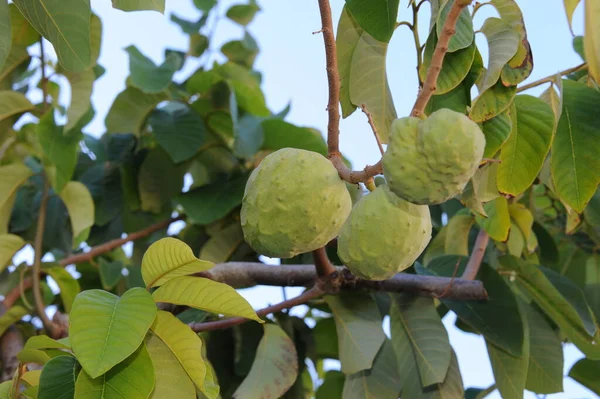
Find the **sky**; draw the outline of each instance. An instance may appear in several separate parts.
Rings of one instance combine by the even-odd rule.
[[[255,61],[255,68],[263,74],[263,88],[268,106],[275,113],[292,104],[286,121],[303,126],[314,127],[325,133],[327,124],[327,87],[323,41],[321,34],[312,34],[321,28],[317,0],[257,0],[261,10],[248,28],[258,43],[261,52]],[[126,47],[133,44],[144,54],[159,64],[163,61],[165,48],[187,51],[188,37],[168,18],[172,13],[186,19],[196,20],[200,14],[190,0],[168,0],[165,15],[154,12],[142,12],[126,13],[112,8],[110,0],[92,0],[93,11],[101,17],[103,24],[103,39],[99,63],[106,68],[106,73],[95,84],[92,99],[97,115],[85,131],[96,136],[104,132],[104,119],[113,100],[124,88],[129,69]],[[561,0],[519,0],[534,56],[534,70],[527,82],[535,80],[579,64],[582,60],[572,49],[572,38]],[[416,57],[411,33],[406,27],[400,27],[393,36],[388,50],[387,65],[389,82],[398,116],[406,116],[410,111],[417,93]],[[444,318],[452,344],[456,350],[465,387],[487,387],[493,383],[492,371],[482,337],[464,333],[454,327],[454,314]],[[358,111],[341,122],[340,148],[358,170],[378,160],[380,156],[375,140],[363,114]],[[257,308],[281,301],[283,291],[279,288],[260,287],[241,292]],[[243,29],[221,16],[211,47],[217,49],[227,41],[242,38]],[[546,396],[551,399],[568,398],[594,398],[594,394],[567,378],[565,382],[565,393]],[[582,354],[570,344],[565,351],[565,375]],[[422,43],[426,40],[429,21],[429,7],[424,5],[419,23]],[[477,30],[488,16],[497,16],[492,6],[479,9],[473,24]],[[186,79],[199,65],[199,61],[192,60],[176,75],[175,79]],[[583,34],[583,13],[580,6],[574,16],[574,33]],[[483,35],[478,32],[475,39],[487,65],[487,44]],[[331,0],[335,27],[345,0]],[[410,20],[411,15],[407,0],[401,0],[399,20]],[[217,14],[223,16],[229,6],[243,1],[220,0]],[[527,92],[537,96],[547,85]],[[287,289],[288,297],[298,293],[299,289]],[[496,391],[490,398],[501,397]],[[208,24],[215,24],[212,17]],[[293,311],[303,313],[301,308]],[[536,398],[532,393],[527,398]]]

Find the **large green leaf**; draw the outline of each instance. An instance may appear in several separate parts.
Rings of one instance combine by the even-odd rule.
[[[165,6],[165,0],[112,0],[113,7],[124,11],[154,10],[164,14]]]
[[[59,61],[64,68],[72,72],[79,72],[88,68],[91,63],[91,51],[90,31],[91,9],[89,0],[15,0],[15,4],[33,27],[52,43],[57,53]]]
[[[177,358],[166,344],[154,334],[148,334],[146,341],[146,346],[153,365],[155,377],[155,386],[150,398],[153,399],[159,399],[172,397],[175,398],[194,398],[196,390],[194,384]]]
[[[405,329],[405,334],[408,338],[413,349],[422,387],[441,383],[445,380],[450,364],[452,350],[448,339],[448,335],[431,298],[418,297],[403,294],[393,296],[394,302],[390,312],[391,324]],[[396,339],[392,335],[392,340]]]
[[[570,206],[577,212],[582,212],[586,205],[593,195],[600,181],[600,157],[597,156],[600,151],[600,126],[596,110],[600,108],[600,92],[580,83],[569,80],[563,80],[563,107],[552,146],[551,159],[551,166],[552,178],[556,193],[562,201]]]
[[[336,40],[337,58],[338,71],[340,78],[340,103],[342,111],[342,117],[345,118],[352,114],[356,110],[356,105],[352,103],[350,96],[350,78],[352,67],[352,58],[357,45],[364,31],[348,11],[347,6],[344,6],[337,28]]]
[[[490,17],[485,22],[480,30],[486,37],[488,44],[489,53],[487,69],[482,77],[481,82],[478,84],[480,93],[484,92],[495,84],[499,79],[504,66],[516,53],[519,43],[519,35],[510,24],[498,18]]]
[[[569,372],[569,376],[581,384],[600,396],[600,379],[598,379],[598,375],[600,375],[600,361],[583,358],[573,365]]]
[[[192,331],[187,325],[183,323],[170,313],[163,311],[159,311],[155,321],[151,328],[152,332],[163,342],[177,359],[189,377],[197,388],[204,392],[205,390],[204,386],[207,373],[206,367],[201,357],[203,343],[199,336]]]
[[[513,124],[508,111],[504,111],[493,118],[482,123],[481,127],[486,139],[486,144],[484,152],[484,158],[493,158],[506,142],[511,134],[512,127]]]
[[[65,73],[65,76],[68,80],[71,87],[71,102],[67,112],[68,121],[64,129],[68,131],[76,126],[84,117],[89,110],[91,105],[91,98],[95,76],[93,69],[89,69],[84,71],[76,73]]]
[[[71,312],[72,306],[76,296],[81,291],[79,283],[67,270],[62,267],[58,266],[56,267],[46,267],[42,270],[55,280],[60,290],[60,293],[64,308],[67,313]]]
[[[344,384],[342,397],[345,399],[397,399],[401,389],[401,379],[398,372],[397,361],[391,341],[386,339],[380,349],[373,363],[372,369],[360,371],[347,376]]]
[[[518,310],[518,305],[514,294],[506,281],[500,276],[496,270],[486,264],[482,264],[477,278],[482,281],[488,294],[488,301],[459,301],[441,298],[442,302],[449,308],[457,314],[460,319],[469,325],[477,332],[483,334],[486,339],[506,351],[516,356],[520,355],[523,348],[524,332],[524,326]],[[467,257],[443,256],[432,260],[426,268],[416,263],[416,271],[423,275],[439,275],[449,277],[453,275],[459,257],[461,261],[458,268],[458,276],[463,272]]]
[[[107,114],[105,122],[108,133],[132,133],[138,135],[142,130],[148,116],[158,103],[168,99],[168,95],[163,92],[154,94],[148,94],[132,86],[128,87],[117,96]]]
[[[194,224],[206,225],[215,221],[225,216],[230,212],[241,204],[247,180],[247,176],[242,176],[236,179],[204,186],[191,190],[178,196],[177,200],[184,209],[187,215]]]
[[[346,375],[372,368],[373,361],[385,339],[385,335],[382,326],[382,318],[376,303],[370,296],[356,292],[348,295],[325,296],[326,301],[333,312],[337,332],[342,373],[343,371]]]
[[[91,227],[94,223],[94,216],[95,212],[93,199],[87,187],[81,183],[76,181],[69,181],[60,193],[60,196],[66,207],[69,213],[73,235],[73,248],[77,248],[79,244],[87,239]]]
[[[182,241],[171,237],[167,237],[154,242],[145,253],[142,260],[142,277],[148,288],[159,286],[173,278],[192,274],[207,270],[213,267],[213,263],[201,260],[195,257],[190,247]]]
[[[4,91],[0,91],[0,121],[5,119],[11,116],[25,112],[33,109],[33,105],[25,96],[25,95],[19,92],[7,90],[2,90]]]
[[[130,81],[132,86],[136,87],[146,93],[158,93],[167,89],[171,82],[174,74],[180,67],[180,58],[174,53],[169,53],[162,64],[158,66],[150,59],[144,55],[134,46],[131,45],[124,49],[129,54]]]
[[[327,152],[327,146],[319,131],[305,127],[299,127],[279,119],[265,119],[262,123],[264,138],[262,149],[275,150],[288,147],[303,149],[316,152],[326,156]]]
[[[552,142],[554,127],[554,113],[548,104],[538,98],[527,95],[520,95],[515,98],[516,127],[512,132],[507,142],[501,149],[500,158],[501,162],[498,168],[497,180],[498,188],[501,192],[513,195],[518,195],[527,189],[534,181],[541,169]]]
[[[487,121],[497,116],[511,107],[516,94],[516,87],[512,86],[507,87],[500,81],[499,81],[491,87],[480,94],[473,102],[469,116],[474,121],[479,123],[482,122]]]
[[[563,348],[558,333],[554,330],[545,317],[532,307],[528,305],[524,305],[529,331],[530,355],[527,374],[526,389],[541,394],[547,394],[561,392],[563,391]]]
[[[350,101],[357,105],[365,104],[372,117],[382,143],[388,143],[390,125],[397,116],[386,74],[386,57],[388,44],[375,39],[367,33],[363,32],[357,44],[352,57],[349,81]]]
[[[1,1],[0,4],[0,72],[3,66],[10,51],[11,46],[12,36],[10,13],[8,2]]]
[[[25,241],[19,236],[11,234],[0,234],[0,273],[9,265],[14,254],[18,251],[25,245]]]
[[[75,383],[81,367],[75,358],[71,356],[57,356],[46,363],[41,373],[39,383],[39,393],[36,399],[63,399],[72,398],[75,392]]]
[[[357,22],[359,26],[367,32],[372,37],[381,42],[389,42],[396,27],[396,23],[398,12],[399,0],[371,0],[367,2],[360,0],[346,0],[346,6],[348,10]]]
[[[528,354],[529,339],[527,338],[525,342],[527,347],[523,350],[523,354],[517,357],[506,352],[486,340],[487,349],[492,366],[497,388],[503,398],[523,398],[527,376],[528,362],[529,359]]]
[[[585,1],[584,18],[584,25],[585,29],[583,41],[585,57],[585,59],[588,65],[588,73],[596,82],[600,82],[600,9],[600,4],[596,1],[591,1]]]
[[[80,372],[75,385],[75,394],[74,399],[147,399],[153,390],[155,382],[153,363],[143,342],[131,355],[104,374],[93,379],[84,369]]]
[[[542,271],[539,266],[521,261],[520,259],[507,255],[499,259],[501,266],[514,272],[516,277],[521,283],[531,297],[544,311],[561,329],[568,338],[584,353],[590,358],[595,359],[600,359],[600,344],[597,331],[595,337],[590,336],[578,312],[574,309],[572,305],[550,281]]]
[[[166,282],[151,295],[156,302],[164,302],[193,307],[217,314],[222,314],[226,316],[236,316],[248,318],[262,323],[263,321],[258,317],[249,303],[235,290],[227,284],[219,283],[205,278],[183,276],[173,278]]]
[[[105,373],[128,357],[139,347],[156,316],[156,306],[149,293],[142,288],[133,288],[126,292],[120,298],[108,292],[100,290],[90,290],[80,293],[75,299],[70,316],[70,325],[69,334],[74,353],[89,377],[95,378]]]
[[[255,358],[249,373],[234,394],[234,398],[241,399],[280,398],[293,384],[298,374],[298,361],[296,349],[293,342],[280,327],[274,324],[264,324],[264,334],[257,348]]]
[[[500,196],[484,205],[484,209],[488,217],[486,218],[480,215],[476,215],[476,221],[489,235],[493,239],[497,241],[503,242],[508,239],[509,231],[511,226],[510,217],[508,210],[508,203],[505,197]]]
[[[461,12],[455,26],[455,34],[452,36],[448,45],[448,52],[453,52],[470,46],[474,40],[473,23],[470,12],[466,6]],[[454,4],[454,0],[446,2],[439,11],[439,15],[437,17],[436,29],[438,38],[440,37],[447,17]]]

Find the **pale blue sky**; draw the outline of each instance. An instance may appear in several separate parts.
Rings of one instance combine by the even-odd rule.
[[[322,132],[326,131],[327,115],[325,111],[327,96],[324,49],[321,35],[311,33],[320,29],[317,0],[258,0],[262,10],[249,27],[261,50],[254,67],[263,73],[263,86],[268,106],[274,111],[282,110],[291,100],[291,111],[286,120],[299,125],[314,127]],[[92,0],[93,9],[103,20],[103,42],[99,63],[106,68],[106,74],[96,82],[92,99],[96,110],[96,117],[85,131],[96,136],[104,132],[104,119],[112,101],[123,88],[128,71],[128,57],[124,49],[132,44],[157,63],[162,62],[165,47],[186,51],[188,38],[169,18],[171,12],[185,19],[195,20],[200,15],[190,0],[168,0],[165,16],[155,12],[125,13],[111,8],[109,0]],[[572,49],[570,34],[561,0],[520,0],[519,4],[523,12],[534,57],[535,67],[529,82],[579,64],[581,60]],[[387,63],[389,80],[398,115],[403,116],[409,113],[417,93],[416,60],[411,34],[405,27],[400,27],[390,42]],[[445,318],[452,343],[457,353],[465,387],[488,387],[493,381],[491,369],[482,337],[463,333],[453,327],[454,315]],[[363,113],[357,112],[341,123],[341,149],[357,168],[377,161],[380,155]],[[261,307],[281,300],[281,288],[258,288],[242,292],[255,307]],[[226,41],[242,37],[242,28],[222,17],[211,47],[218,49]],[[565,394],[547,395],[551,399],[568,398],[592,398],[596,396],[570,379],[565,379]],[[570,344],[565,352],[565,375],[573,363],[583,355]],[[475,27],[479,28],[486,17],[496,13],[491,6],[485,6],[476,14]],[[420,22],[422,43],[426,38],[429,20],[428,6],[424,6]],[[175,78],[185,78],[199,65],[197,61],[188,61],[185,67]],[[344,0],[331,0],[335,26],[344,4]],[[583,14],[580,8],[574,16],[574,30],[577,35],[582,33]],[[401,0],[399,20],[412,18],[406,0]],[[485,61],[487,56],[485,37],[478,33],[476,39]],[[220,0],[218,14],[223,15],[229,6],[239,1]],[[288,296],[298,293],[298,289],[288,289]],[[540,94],[539,88],[529,94]],[[491,397],[500,398],[497,392]]]

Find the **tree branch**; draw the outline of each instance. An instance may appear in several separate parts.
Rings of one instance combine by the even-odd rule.
[[[16,327],[10,326],[0,338],[0,364],[2,365],[2,369],[0,369],[0,383],[12,379],[13,376],[19,364],[19,361],[16,356],[23,348],[24,343],[22,334]],[[7,307],[0,305],[0,317],[6,312]]]
[[[474,280],[477,275],[482,262],[489,239],[488,233],[483,229],[481,229],[478,234],[472,252],[462,276],[462,279],[469,280]]]
[[[517,88],[517,92],[521,92],[538,86],[545,83],[549,83],[553,81],[557,74],[563,76],[583,70],[587,69],[589,66],[585,62],[577,66],[561,71],[557,73],[543,78]]]
[[[378,133],[374,122],[371,114],[368,110],[366,104],[362,103],[360,107],[364,114],[367,116],[368,122],[371,128],[377,143],[379,149],[382,156],[383,156],[384,152],[384,150]]]
[[[262,309],[256,312],[259,317],[263,317],[269,314],[274,313],[300,305],[304,304],[325,294],[325,291],[315,286],[296,297]],[[211,322],[193,323],[190,324],[191,329],[195,332],[201,332],[227,328],[250,321],[250,319],[239,317],[234,317]]]
[[[316,272],[319,277],[325,277],[330,275],[336,272],[336,270],[330,261],[327,255],[325,247],[322,247],[312,252],[313,258],[314,259]]]
[[[418,95],[417,99],[412,109],[411,116],[418,117],[422,114],[429,100],[435,91],[437,79],[440,73],[445,55],[448,50],[448,45],[452,37],[455,33],[455,27],[458,19],[463,9],[470,4],[472,0],[455,0],[455,1],[446,19],[442,32],[439,37],[438,42],[434,51],[424,84]]]

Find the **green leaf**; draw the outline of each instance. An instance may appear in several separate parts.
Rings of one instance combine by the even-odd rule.
[[[69,333],[74,353],[89,377],[94,378],[100,376],[121,362],[134,352],[139,347],[156,316],[156,306],[149,293],[142,288],[133,288],[123,294],[120,298],[108,292],[94,289],[82,292],[75,299],[70,316],[70,326]]]
[[[15,253],[19,251],[26,243],[21,237],[16,235],[10,234],[0,234],[0,272],[2,272],[10,263]]]
[[[346,0],[346,6],[348,10],[357,22],[359,26],[367,32],[372,37],[381,42],[389,42],[396,27],[396,23],[398,12],[399,0],[373,0],[366,2],[359,0]]]
[[[105,122],[108,133],[132,133],[138,135],[140,134],[146,122],[148,116],[158,103],[168,99],[168,95],[163,92],[154,94],[148,94],[134,87],[129,86],[117,96],[108,112]]]
[[[352,57],[350,74],[348,83],[351,103],[358,105],[365,104],[372,117],[382,143],[387,143],[391,123],[397,116],[388,82],[386,70],[386,57],[388,44],[377,40],[364,31],[357,44]]]
[[[385,335],[382,326],[382,318],[376,303],[370,296],[356,292],[349,295],[326,296],[325,300],[332,310],[335,321],[339,346],[339,354],[342,372],[347,375],[371,368],[373,361],[385,339]]]
[[[91,48],[90,31],[91,9],[89,0],[15,0],[15,4],[33,27],[52,43],[57,53],[60,64],[67,70],[73,72],[80,72],[88,68],[91,64]],[[70,10],[65,14],[64,10]]]
[[[260,87],[260,82],[252,72],[246,68],[233,62],[228,62],[215,68],[215,72],[230,85],[234,92],[237,102],[241,108],[257,116],[267,117],[271,114],[266,105],[264,96]]]
[[[89,69],[82,72],[76,73],[65,73],[65,76],[68,80],[71,87],[71,102],[67,112],[68,121],[65,127],[66,132],[78,126],[77,125],[84,117],[89,110],[91,105],[91,98],[95,76],[93,69]]]
[[[146,156],[140,167],[137,181],[142,210],[154,213],[160,213],[167,203],[171,201],[173,197],[180,193],[183,185],[183,178],[186,168],[186,164],[174,165],[167,153],[159,147],[150,151]]]
[[[13,324],[20,320],[26,315],[30,312],[24,307],[16,305],[8,309],[4,314],[0,315],[0,336],[3,335],[6,330]]]
[[[287,147],[303,149],[316,152],[326,156],[327,152],[327,146],[321,134],[316,130],[304,127],[299,127],[279,119],[267,119],[262,122],[264,140],[262,146],[263,149],[276,150]]]
[[[342,117],[345,118],[352,114],[356,110],[356,105],[352,103],[350,96],[350,77],[352,69],[352,58],[361,36],[364,32],[350,13],[347,6],[344,7],[338,24],[336,38],[337,58],[338,72],[340,76],[340,102],[342,110]]]
[[[0,71],[1,71],[10,51],[11,46],[12,36],[10,13],[9,6],[7,2],[3,1],[0,4]]]
[[[386,339],[380,349],[373,363],[371,369],[358,372],[347,376],[343,388],[343,398],[370,399],[398,399],[401,388],[401,380],[398,372],[397,361],[391,341]]]
[[[529,331],[530,355],[527,374],[526,389],[540,394],[547,394],[561,392],[563,391],[563,348],[559,337],[557,333],[548,322],[545,317],[531,306],[525,305],[527,320]]]
[[[177,358],[168,346],[159,338],[154,334],[148,334],[146,341],[146,347],[153,364],[154,371],[155,385],[154,389],[149,399],[159,399],[171,397],[184,398],[191,398],[195,396],[196,390],[194,384]]]
[[[572,21],[574,12],[580,2],[580,0],[564,0],[564,6],[567,17],[567,19],[571,33],[573,33],[572,26]]]
[[[501,149],[500,158],[501,162],[498,168],[497,182],[500,192],[515,195],[522,193],[532,184],[540,171],[551,145],[554,128],[554,115],[551,108],[543,101],[535,97],[527,95],[520,95],[515,98],[516,125],[507,142]]]
[[[534,217],[530,210],[522,204],[518,203],[513,203],[509,205],[509,213],[511,217],[515,222],[523,234],[525,240],[529,240],[531,233],[534,220]]]
[[[176,54],[172,53],[167,56],[162,64],[158,66],[150,59],[144,55],[134,46],[131,45],[124,49],[129,55],[129,59],[130,77],[131,85],[141,90],[146,93],[159,93],[164,91],[170,84],[174,74],[178,70],[180,65],[180,61]]]
[[[296,349],[293,342],[280,327],[274,324],[265,324],[263,336],[256,351],[256,356],[249,373],[235,392],[233,396],[238,399],[280,398],[292,385],[298,374],[298,362]]]
[[[487,340],[506,351],[516,356],[520,355],[523,348],[524,332],[523,322],[519,314],[517,302],[513,292],[506,281],[491,267],[483,263],[477,278],[482,281],[489,297],[487,301],[459,301],[441,298],[441,301],[449,308],[457,314],[460,319],[469,325],[476,331],[484,335]],[[432,260],[426,268],[417,263],[416,270],[421,275],[439,275],[449,277],[453,274],[459,257],[453,256],[444,256]],[[467,257],[461,257],[457,275],[461,274],[467,261]]]
[[[205,390],[204,386],[207,373],[206,367],[201,357],[203,343],[199,336],[192,331],[188,326],[180,321],[173,315],[165,311],[158,311],[156,319],[154,323],[151,327],[152,332],[166,345],[179,362],[189,377],[197,388],[204,392]]]
[[[588,70],[589,76],[597,82],[600,82],[600,25],[598,22],[600,19],[600,3],[593,1],[585,1],[584,18],[584,28],[585,28],[583,40],[585,59],[588,65]]]
[[[508,203],[505,197],[500,196],[484,205],[484,209],[488,217],[486,218],[476,214],[476,220],[479,226],[485,230],[490,236],[493,239],[500,242],[505,242],[508,238],[511,225],[509,212],[508,209]]]
[[[216,263],[222,263],[227,261],[231,256],[239,245],[244,242],[244,237],[242,228],[238,221],[235,221],[214,234],[206,243],[202,248],[200,254],[200,258]]]
[[[487,69],[481,79],[479,86],[479,91],[481,94],[498,82],[504,65],[516,54],[519,43],[519,36],[518,32],[514,30],[510,24],[498,18],[490,17],[484,23],[480,30],[486,37],[488,43],[489,53]]]
[[[71,356],[57,356],[46,363],[43,368],[40,376],[39,387],[39,393],[36,399],[52,399],[73,397],[75,393],[75,385],[76,379],[81,369],[81,367],[75,358]]]
[[[258,55],[259,51],[258,45],[253,37],[246,31],[242,40],[236,40],[227,42],[221,47],[221,51],[229,60],[249,68],[251,68],[257,55]]]
[[[25,97],[25,95],[19,92],[7,90],[2,90],[0,93],[0,121],[8,118],[11,116],[23,113],[32,110],[34,107],[32,103]]]
[[[242,4],[234,5],[227,10],[226,16],[233,21],[243,26],[247,25],[253,20],[255,15],[260,9],[255,2],[251,2],[248,4]]]
[[[501,81],[499,81],[488,89],[482,92],[474,101],[471,108],[470,117],[474,122],[482,122],[487,121],[499,115],[511,107],[516,94],[516,87],[512,86],[508,87],[504,86]]]
[[[500,263],[503,267],[513,271],[519,282],[521,282],[526,291],[532,298],[543,310],[561,329],[568,338],[584,353],[590,358],[595,359],[600,359],[600,343],[597,336],[600,335],[596,331],[596,337],[591,337],[586,328],[580,316],[568,300],[564,298],[560,291],[552,284],[545,273],[537,266],[507,255],[499,258]]]
[[[527,376],[528,360],[528,351],[529,341],[527,337],[526,344],[527,348],[523,350],[523,354],[518,357],[511,355],[486,340],[486,344],[496,383],[497,388],[503,398],[523,398]]]
[[[312,331],[315,342],[315,349],[316,355],[320,358],[324,358],[339,359],[338,340],[334,318],[326,318],[317,321]]]
[[[450,254],[461,255],[468,255],[468,245],[469,233],[475,221],[473,215],[457,214],[448,221],[447,230],[445,238],[444,253],[450,255]]]
[[[191,36],[192,35],[198,34],[199,30],[206,24],[207,18],[203,16],[195,22],[185,19],[181,18],[174,14],[170,14],[170,20],[176,23],[181,28],[183,32]]]
[[[65,349],[70,350],[71,348],[67,337],[59,340],[55,340],[45,335],[39,335],[37,336],[33,336],[28,339],[25,344],[24,349]]]
[[[342,398],[343,389],[345,381],[345,375],[337,370],[328,370],[325,375],[322,383],[317,390],[315,394],[315,399],[323,399]]]
[[[195,277],[184,276],[171,279],[158,288],[152,295],[154,301],[170,303],[192,307],[216,314],[222,314],[226,316],[238,316],[253,320],[261,323],[264,321],[258,317],[248,302],[234,289],[228,285],[220,283],[205,278]]]
[[[597,376],[600,374],[600,361],[583,358],[573,365],[568,374],[570,377],[595,393],[600,395],[600,381]]]
[[[234,140],[233,151],[236,156],[244,158],[251,158],[256,154],[263,144],[264,140],[264,135],[262,126],[263,118],[256,117],[251,114],[244,114],[239,120],[235,121],[234,125],[235,142]]]
[[[87,239],[90,230],[94,222],[94,218],[95,212],[93,199],[87,187],[81,183],[76,181],[69,181],[60,193],[60,196],[68,211],[71,223],[73,234],[73,248],[76,249],[81,243]]]
[[[98,262],[100,278],[102,283],[102,287],[106,290],[110,290],[116,286],[124,277],[122,273],[124,266],[123,262],[119,261],[114,261],[110,262],[104,259],[105,258],[100,258]]]
[[[78,280],[73,277],[67,270],[60,266],[58,267],[53,267],[45,268],[42,270],[55,280],[59,288],[64,308],[67,313],[71,312],[73,303],[77,295],[81,291]]]
[[[142,343],[131,355],[104,374],[96,378],[91,378],[84,368],[80,373],[75,385],[75,394],[74,399],[147,399],[151,393],[154,387],[155,381],[153,365],[145,345]]]
[[[404,334],[409,340],[414,352],[416,364],[419,371],[420,380],[423,387],[441,383],[445,380],[451,360],[451,348],[446,330],[438,314],[432,299],[405,294],[392,296],[394,300],[390,313],[390,322],[399,328],[404,328]],[[392,334],[392,340],[397,338]]]
[[[600,108],[600,92],[588,87],[583,84],[569,80],[563,80],[563,107],[552,146],[551,157],[551,170],[555,191],[559,198],[577,212],[581,213],[593,195],[600,181],[600,158],[596,156],[600,150],[600,126],[595,110]]]
[[[154,10],[164,14],[165,6],[165,0],[112,0],[112,7],[124,11]]]
[[[154,242],[147,250],[142,260],[142,277],[148,288],[159,286],[176,277],[184,276],[208,270],[214,266],[213,263],[196,258],[193,253],[190,247],[182,241],[171,237],[167,237]]]
[[[183,207],[187,215],[194,224],[206,225],[224,217],[241,204],[247,179],[247,176],[242,176],[233,180],[199,187],[182,194],[176,198],[177,202]]]
[[[486,158],[493,158],[506,142],[511,134],[513,123],[508,111],[504,111],[491,119],[484,122],[480,125],[486,139],[486,144],[483,157]]]
[[[189,48],[188,52],[190,56],[196,57],[200,57],[209,47],[209,40],[207,36],[198,33],[190,35],[190,41]]]
[[[476,46],[474,42],[467,47],[445,55],[443,65],[436,82],[436,86],[435,95],[445,94],[456,88],[467,78],[476,59]],[[425,80],[433,55],[434,50],[437,45],[437,37],[435,32],[431,32],[425,45],[425,50],[423,56],[423,62],[418,72],[421,81]]]
[[[455,29],[456,33],[452,36],[448,46],[448,52],[451,53],[470,46],[474,40],[473,22],[469,11],[466,6],[462,11],[456,23]],[[447,1],[440,10],[437,18],[436,29],[438,38],[441,36],[445,22],[450,11],[454,4],[454,1]]]

